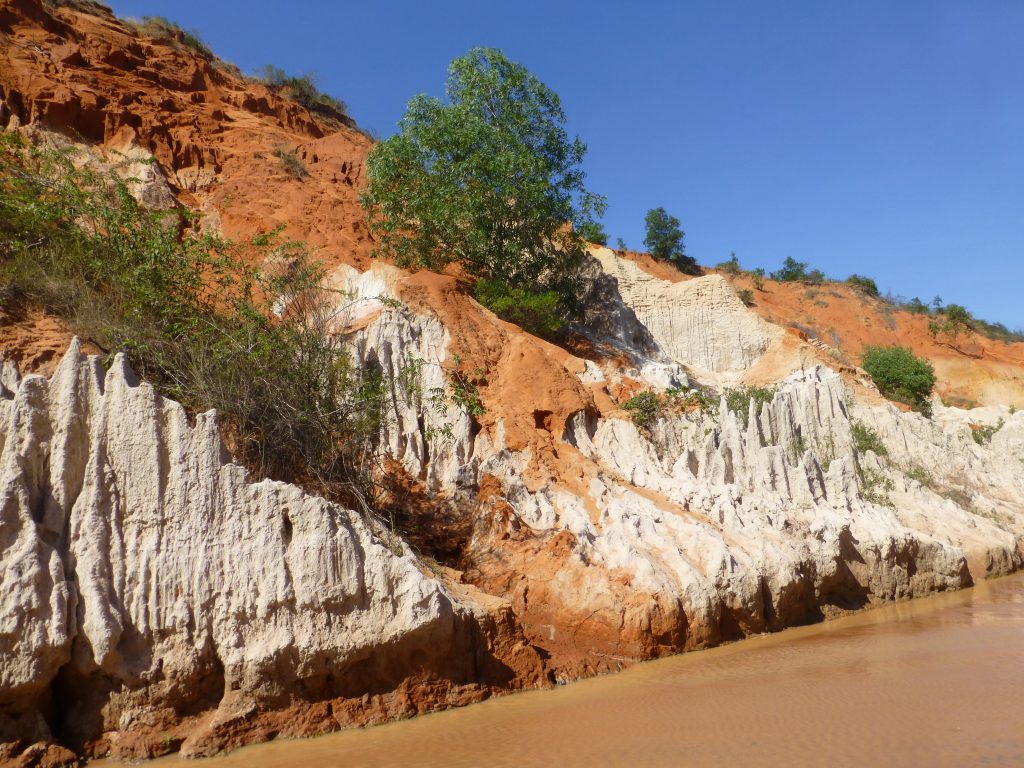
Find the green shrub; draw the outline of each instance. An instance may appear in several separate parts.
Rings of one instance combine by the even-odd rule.
[[[194,51],[208,58],[214,58],[214,54],[200,36],[199,32],[195,30],[185,30],[175,23],[162,16],[143,16],[141,21],[128,20],[130,24],[140,33],[153,38],[164,38],[179,42]]]
[[[746,429],[748,425],[749,417],[749,405],[752,400],[755,404],[755,412],[760,414],[761,406],[772,401],[777,391],[773,388],[749,387],[743,387],[729,390],[725,394],[726,408],[736,414]]]
[[[934,489],[937,485],[935,478],[927,469],[917,464],[913,464],[904,471],[905,476],[909,479],[917,482],[926,487]]]
[[[764,268],[756,268],[750,272],[754,287],[758,291],[764,291],[764,284],[765,272]]]
[[[913,298],[903,307],[908,311],[915,314],[930,314],[930,310],[929,306],[921,301],[917,296]]]
[[[283,90],[288,96],[312,111],[334,116],[343,116],[348,114],[348,107],[343,101],[320,91],[316,84],[316,75],[308,74],[297,76],[290,75],[282,69],[272,65],[266,65],[255,74],[257,79],[274,88]]]
[[[928,399],[936,380],[933,367],[926,359],[916,357],[910,349],[898,346],[887,347],[881,346],[867,346],[864,350],[861,363],[880,391],[887,398],[907,404],[926,415],[930,415],[930,404]]]
[[[861,495],[864,500],[877,505],[887,507],[893,507],[893,503],[889,495],[894,489],[894,482],[882,472],[871,469],[864,469],[861,473]]]
[[[859,421],[851,421],[851,431],[855,447],[858,453],[865,454],[869,449],[879,456],[887,456],[888,452],[884,444],[878,434],[868,426]]]
[[[705,412],[715,409],[715,404],[707,393],[699,389],[684,390],[676,388],[670,388],[662,395],[650,391],[642,393],[623,402],[621,407],[629,412],[634,423],[641,427],[647,427],[659,417],[668,413],[678,413],[693,409]]]
[[[73,331],[111,353],[124,350],[136,371],[165,395],[180,401],[191,413],[216,408],[233,443],[233,454],[258,476],[302,482],[340,501],[368,510],[378,494],[372,459],[381,421],[386,382],[380,374],[360,368],[328,331],[337,299],[320,288],[321,271],[299,243],[282,242],[276,232],[236,243],[189,228],[182,234],[181,212],[153,213],[140,207],[119,178],[77,166],[70,155],[31,148],[15,133],[0,133],[0,260],[4,277],[0,288],[7,306],[36,306],[64,318]],[[272,311],[280,305],[287,308],[280,318]],[[260,269],[251,264],[282,265]]]
[[[870,296],[879,297],[879,290],[876,282],[872,278],[856,274],[847,277],[846,283],[865,292]]]
[[[972,436],[975,442],[980,445],[986,445],[991,443],[992,438],[1004,425],[1004,421],[1001,417],[995,425],[977,425],[972,431]]]
[[[736,292],[738,297],[743,303],[743,304],[749,307],[755,305],[755,300],[753,292],[749,289],[742,289]]]
[[[991,339],[1008,343],[1015,343],[1024,342],[1024,329],[1011,330],[1004,324],[999,322],[991,323],[987,321],[976,318],[972,318],[972,322],[976,331]]]
[[[718,263],[715,268],[732,276],[738,276],[742,270],[737,257],[733,252],[728,260]]]
[[[784,262],[781,268],[770,275],[772,279],[782,282],[792,282],[805,280],[807,277],[807,263],[797,261],[791,257],[787,257]]]
[[[648,391],[633,397],[623,402],[621,407],[629,412],[634,423],[639,426],[647,426],[657,418],[663,407],[663,402],[656,393]]]
[[[478,302],[506,321],[517,324],[528,332],[543,338],[550,339],[555,337],[564,324],[560,310],[560,297],[556,291],[534,291],[524,287],[513,287],[500,280],[485,279],[477,281],[474,287],[474,296]]]
[[[931,334],[936,337],[940,334],[944,334],[950,338],[954,344],[960,333],[970,334],[974,332],[974,319],[965,307],[955,304],[951,304],[936,310],[936,318],[930,321],[928,327]]]
[[[813,269],[805,275],[804,281],[815,285],[821,285],[827,280],[826,276],[822,270],[818,269]]]

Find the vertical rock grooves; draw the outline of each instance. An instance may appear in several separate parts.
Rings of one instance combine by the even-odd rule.
[[[465,593],[460,597],[422,570],[408,551],[379,537],[373,526],[357,515],[284,483],[248,481],[245,469],[229,463],[212,413],[200,414],[191,425],[183,409],[137,381],[120,355],[105,375],[97,358],[82,355],[76,340],[51,379],[4,372],[5,398],[0,404],[0,428],[4,437],[0,472],[0,741],[28,744],[54,738],[82,753],[145,756],[179,748],[194,755],[278,734],[302,735],[484,698],[495,688],[514,688],[540,680],[540,658],[519,640],[509,606],[491,598],[485,607]]]
[[[934,422],[887,405],[858,404],[838,373],[819,365],[793,374],[780,383],[771,401],[740,416],[725,407],[663,415],[643,430],[608,406],[599,375],[565,354],[530,367],[503,370],[506,358],[473,361],[488,371],[489,384],[482,391],[486,412],[478,431],[462,409],[448,412],[449,439],[425,438],[424,421],[440,434],[440,415],[419,402],[401,403],[387,427],[388,450],[410,476],[424,478],[436,497],[454,501],[470,534],[458,557],[468,582],[509,600],[533,643],[548,652],[553,673],[566,679],[618,668],[624,663],[810,621],[869,604],[966,586],[976,579],[1020,568],[1018,542],[1024,534],[1024,478],[1019,471],[1024,443],[1024,413],[1010,416],[989,447],[974,444],[965,413],[940,407]],[[401,360],[423,360],[424,388],[444,387],[443,369],[450,351],[544,344],[497,324],[480,337],[482,322],[458,296],[443,294],[403,309],[386,308],[352,325],[355,354],[396,376]],[[348,296],[407,295],[411,278],[393,268],[338,271]],[[566,371],[596,394],[590,405],[581,397],[555,420],[541,400],[549,390],[567,391]],[[857,448],[852,431],[855,420],[876,432],[890,453],[883,457]],[[955,488],[969,489],[974,502],[966,507],[951,500]],[[947,473],[949,455],[957,455],[962,477]],[[517,423],[525,436],[512,445],[510,425]],[[469,345],[454,342],[459,336],[485,340]]]

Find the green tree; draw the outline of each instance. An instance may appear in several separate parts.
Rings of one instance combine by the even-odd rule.
[[[805,280],[808,276],[807,268],[808,264],[804,262],[799,262],[791,257],[787,257],[784,262],[781,268],[770,275],[771,279],[783,282],[792,282]]]
[[[910,312],[916,314],[929,314],[930,310],[928,306],[920,300],[920,298],[915,296],[906,304],[905,308]]]
[[[677,218],[669,214],[662,206],[648,211],[645,218],[646,234],[644,245],[655,258],[672,262],[683,271],[689,273],[697,273],[699,269],[695,259],[685,254],[684,238],[685,234],[680,228],[680,223]]]
[[[961,333],[970,334],[974,332],[974,320],[970,313],[965,307],[955,304],[951,304],[936,310],[936,318],[930,321],[928,327],[932,336],[937,338],[941,333],[950,338],[950,345],[955,345],[958,337]]]
[[[604,199],[586,192],[581,164],[587,148],[579,138],[570,138],[564,128],[565,116],[558,96],[519,64],[510,61],[497,49],[475,48],[451,63],[446,88],[447,101],[422,94],[411,99],[396,135],[375,145],[367,159],[368,184],[361,198],[380,252],[401,265],[439,270],[451,262],[459,262],[471,276],[527,291],[535,298],[551,291],[557,295],[561,312],[568,314],[577,295],[575,269],[584,255],[583,241],[568,222],[585,231],[603,208]],[[493,282],[482,295],[494,295]]]
[[[732,252],[730,257],[728,260],[721,262],[716,265],[716,269],[733,276],[739,275],[742,270],[735,252]]]
[[[607,245],[608,236],[599,219],[603,216],[607,209],[606,200],[600,196],[590,196],[585,202],[590,206],[590,210],[581,217],[581,221],[576,225],[576,232],[584,241],[600,245]]]
[[[928,399],[936,380],[933,367],[928,360],[915,356],[909,348],[900,347],[866,346],[862,358],[862,366],[868,373],[882,394],[888,398],[902,402],[928,415],[930,410]]]
[[[590,222],[579,226],[577,232],[581,238],[588,242],[600,245],[606,245],[609,237],[600,222]]]

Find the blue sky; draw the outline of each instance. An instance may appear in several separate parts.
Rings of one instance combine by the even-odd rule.
[[[269,62],[295,73],[316,72],[322,89],[346,101],[359,124],[384,136],[392,133],[408,99],[419,91],[442,95],[448,61],[475,45],[495,46],[526,66],[561,95],[571,129],[588,143],[588,186],[610,199],[605,225],[610,237],[641,247],[645,210],[662,205],[682,221],[688,252],[704,264],[717,263],[735,251],[744,267],[776,268],[787,255],[841,278],[855,272],[875,277],[884,292],[964,304],[980,317],[1024,329],[1024,2],[1010,0],[822,2],[818,0],[669,2],[659,3],[453,0],[344,3],[294,0],[288,4],[234,0],[117,0],[111,4],[120,15],[161,14],[200,33],[218,54],[249,72]]]

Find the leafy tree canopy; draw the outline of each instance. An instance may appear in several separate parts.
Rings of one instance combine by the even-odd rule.
[[[771,273],[770,277],[774,280],[782,282],[791,282],[805,280],[808,275],[807,269],[808,264],[804,262],[800,262],[788,256],[779,270]]]
[[[580,225],[577,229],[578,234],[585,240],[591,243],[602,245],[607,245],[608,240],[608,236],[601,223],[597,221],[590,221]]]
[[[954,344],[960,333],[971,334],[974,330],[974,320],[969,311],[961,305],[950,304],[940,309],[936,308],[936,319],[931,320],[928,327],[931,334],[936,337],[940,334],[946,334]]]
[[[928,360],[915,356],[910,349],[898,346],[887,347],[881,346],[866,346],[862,358],[862,367],[867,371],[882,394],[888,398],[905,403],[928,415],[930,410],[928,399],[936,380],[933,367]]]
[[[686,255],[684,243],[685,233],[681,230],[679,219],[669,214],[662,206],[648,211],[645,218],[646,234],[644,245],[655,258],[672,262],[684,272],[694,273],[700,270],[694,258]]]
[[[576,295],[572,271],[584,254],[582,241],[569,222],[586,231],[603,208],[603,199],[586,191],[581,163],[587,147],[577,138],[570,138],[564,128],[565,116],[558,96],[523,67],[493,48],[475,48],[451,63],[446,87],[447,101],[421,94],[410,100],[398,134],[375,145],[367,160],[368,185],[362,197],[380,251],[401,265],[439,270],[450,262],[459,262],[473,276],[535,291],[554,290],[565,304]]]
[[[847,284],[860,289],[871,296],[879,297],[879,290],[876,281],[872,278],[856,274],[852,274],[846,280]]]

